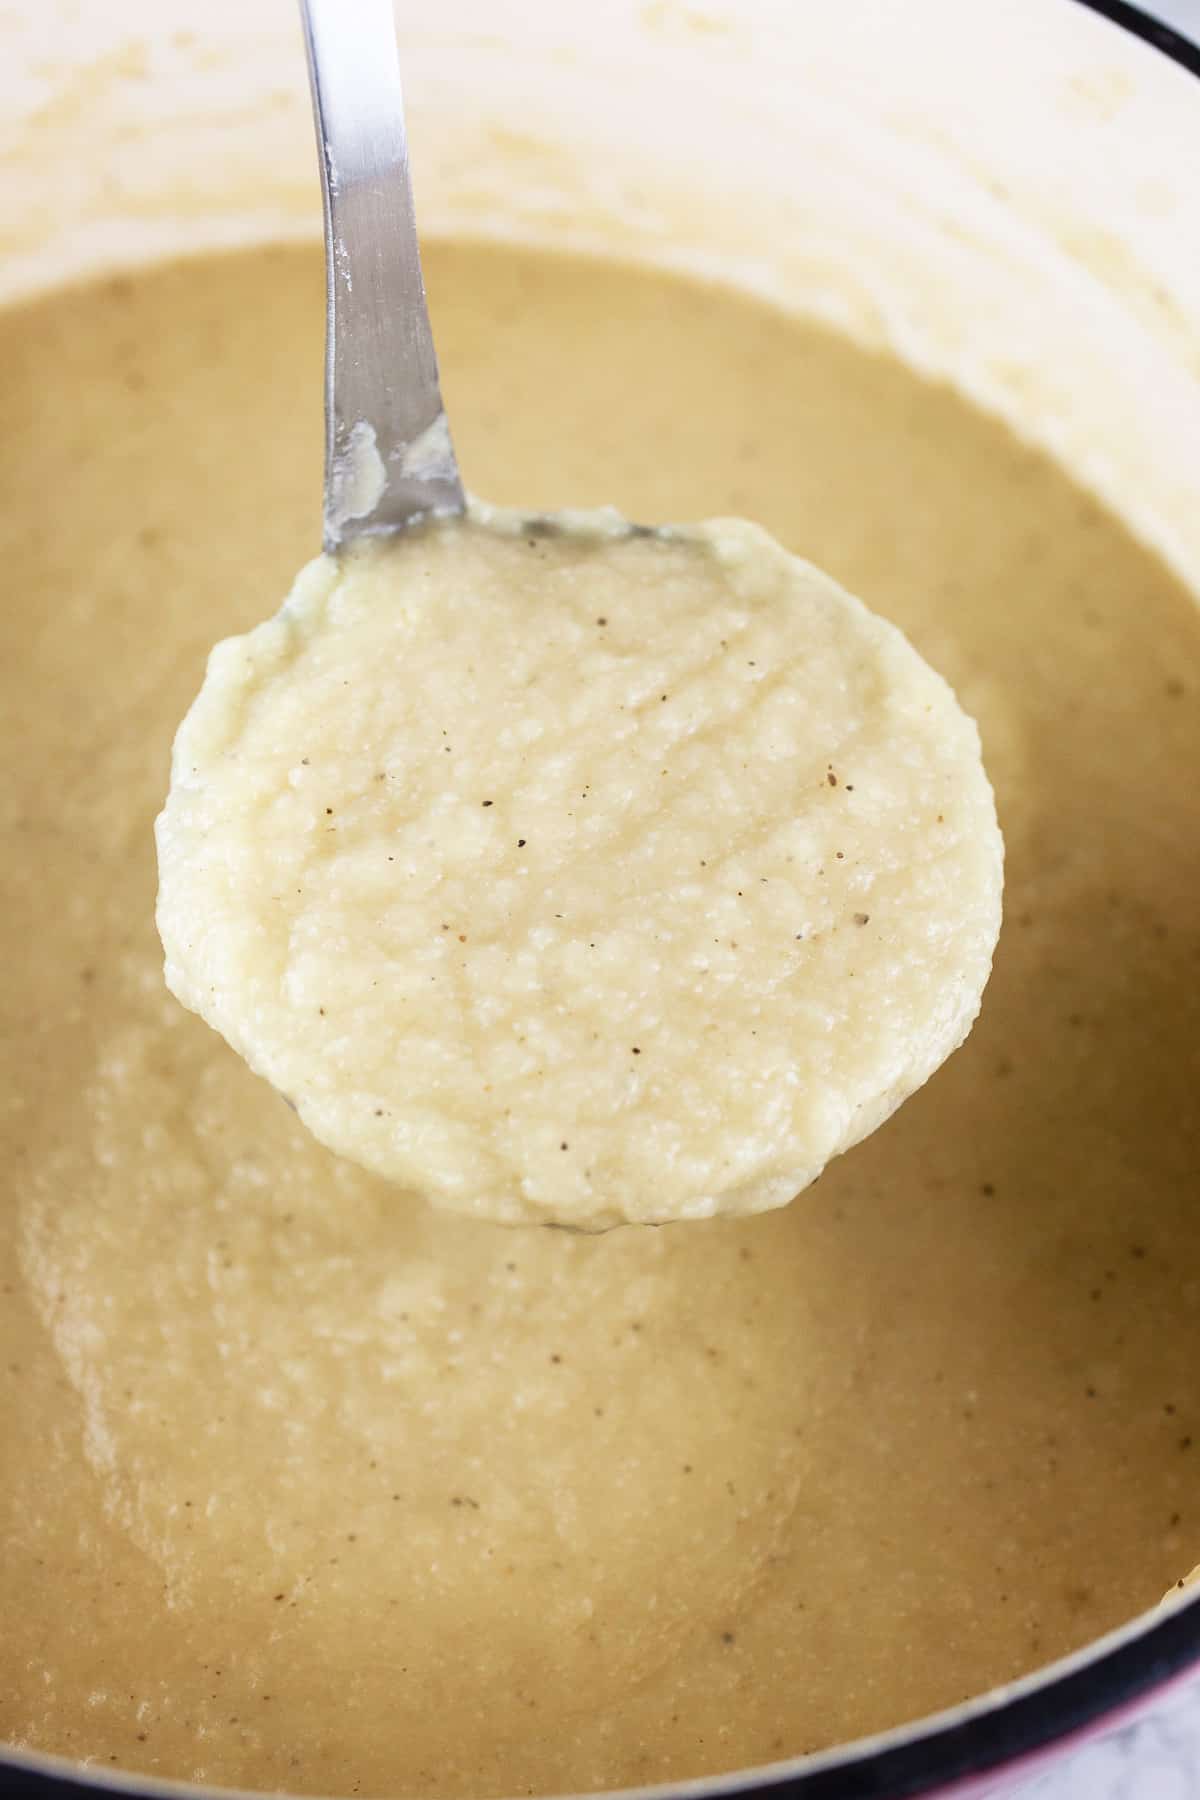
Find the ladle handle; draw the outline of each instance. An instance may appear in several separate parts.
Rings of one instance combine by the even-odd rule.
[[[392,0],[301,0],[323,187],[327,269],[326,420],[324,544],[330,552],[363,535],[392,533],[427,515],[459,513],[466,503],[443,406],[418,247]]]

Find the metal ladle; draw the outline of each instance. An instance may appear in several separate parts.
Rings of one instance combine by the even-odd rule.
[[[323,188],[327,272],[326,423],[323,547],[332,553],[361,536],[395,533],[420,518],[461,513],[467,505],[442,400],[419,253],[392,0],[301,0]]]

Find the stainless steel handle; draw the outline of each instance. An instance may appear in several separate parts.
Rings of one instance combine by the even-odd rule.
[[[359,536],[396,532],[422,516],[461,512],[466,502],[443,406],[418,248],[392,0],[302,0],[324,202],[327,277],[325,547],[332,552]]]

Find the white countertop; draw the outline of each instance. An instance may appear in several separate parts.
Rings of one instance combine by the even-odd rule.
[[[1156,0],[1141,0],[1143,9],[1153,14],[1186,35],[1200,38],[1200,0]]]
[[[996,1800],[1200,1800],[1200,1683],[1199,1679],[1169,1694],[1162,1703],[1136,1721],[1086,1745],[1037,1776],[997,1789]]]

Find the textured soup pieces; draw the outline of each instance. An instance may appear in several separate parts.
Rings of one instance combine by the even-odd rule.
[[[311,565],[276,619],[219,647],[175,747],[171,793],[159,824],[160,916],[170,986],[286,1094],[322,1142],[422,1196],[476,1216],[597,1226],[759,1211],[786,1203],[837,1154],[869,1133],[957,1047],[975,1019],[999,924],[1002,850],[975,726],[901,634],[755,527],[735,520],[668,534],[629,530],[604,513],[531,521],[475,507],[471,516]]]

